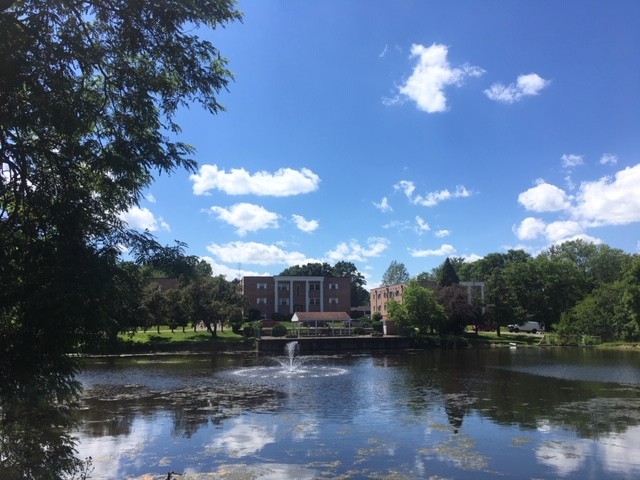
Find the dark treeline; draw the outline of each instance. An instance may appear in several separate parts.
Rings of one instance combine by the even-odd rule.
[[[575,240],[551,247],[535,256],[530,255],[522,250],[511,250],[505,253],[492,253],[474,262],[466,262],[461,258],[452,258],[430,272],[424,272],[415,277],[419,281],[431,281],[442,282],[443,278],[452,276],[448,266],[452,267],[459,281],[485,281],[485,314],[482,319],[484,323],[498,326],[529,321],[537,321],[545,325],[546,329],[562,335],[587,335],[600,337],[602,341],[640,341],[640,256],[615,249],[603,244],[598,245],[580,240]]]

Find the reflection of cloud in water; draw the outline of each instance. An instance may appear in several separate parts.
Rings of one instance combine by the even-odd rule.
[[[247,456],[255,453],[259,451],[267,445],[276,441],[275,435],[277,428],[274,424],[269,431],[264,425],[246,424],[240,420],[235,422],[235,425],[228,430],[222,433],[220,437],[215,439],[212,445],[213,450],[225,450],[228,455],[235,458]]]
[[[605,438],[598,444],[598,448],[602,453],[604,468],[608,471],[622,474],[629,478],[633,477],[637,478],[640,473],[640,460],[637,453],[640,452],[640,427],[636,426],[630,428],[621,434],[613,434]]]
[[[301,441],[312,438],[319,438],[319,421],[314,417],[304,417],[293,427],[292,438],[297,441]]]
[[[568,475],[574,472],[580,468],[590,453],[591,447],[591,442],[586,440],[578,440],[576,441],[547,441],[537,448],[535,454],[539,462],[554,469],[557,475],[563,477]]]
[[[126,435],[94,437],[78,435],[77,457],[83,460],[92,457],[92,465],[95,470],[91,477],[93,479],[111,479],[123,477],[120,473],[121,465],[142,467],[145,460],[138,454],[161,433],[153,425],[143,421],[134,421],[131,429],[131,433]]]
[[[292,479],[301,480],[311,480],[317,477],[317,472],[313,470],[300,465],[282,464],[235,465],[233,464],[221,465],[216,472],[213,472],[214,477],[208,475],[200,475],[196,473],[191,473],[189,478],[200,479],[207,479],[214,478],[224,480],[251,479],[256,480],[288,480]]]
[[[581,468],[590,456],[595,456],[600,459],[604,470],[612,473],[619,474],[630,478],[640,476],[640,460],[637,454],[640,450],[640,426],[630,428],[623,433],[603,436],[596,442],[586,440],[564,441],[547,441],[536,450],[536,456],[539,462],[553,468],[559,476],[567,476]]]

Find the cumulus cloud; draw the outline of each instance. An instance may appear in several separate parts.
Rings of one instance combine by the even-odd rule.
[[[319,222],[316,220],[306,220],[302,215],[293,214],[292,219],[298,229],[306,233],[310,233],[316,230],[319,226]]]
[[[518,227],[514,228],[515,235],[521,240],[532,240],[537,238],[544,233],[546,226],[545,222],[540,219],[531,217],[526,217],[521,223]]]
[[[519,101],[524,97],[537,95],[540,91],[549,85],[550,81],[545,79],[534,73],[518,76],[516,82],[506,85],[499,83],[495,83],[489,88],[483,91],[489,99],[496,101],[510,104]]]
[[[561,158],[563,168],[568,169],[574,168],[574,167],[584,165],[584,160],[582,155],[572,154],[564,154]]]
[[[216,215],[218,219],[223,221],[235,227],[238,235],[243,236],[248,232],[252,232],[262,229],[278,227],[278,214],[271,212],[260,206],[248,203],[238,203],[227,209],[219,206],[214,206],[210,207],[210,212]]]
[[[408,249],[412,257],[416,257],[418,258],[432,256],[446,256],[454,254],[457,250],[451,245],[447,244],[443,244],[437,249],[423,249],[425,250]]]
[[[415,191],[415,186],[413,182],[405,180],[403,180],[394,185],[394,190],[402,190],[412,204],[429,207],[435,206],[443,201],[455,198],[469,197],[472,193],[462,185],[458,185],[454,191],[452,192],[447,189],[427,193],[426,195],[414,195]]]
[[[283,197],[308,193],[317,190],[320,182],[319,176],[309,169],[305,168],[298,170],[287,168],[281,168],[273,173],[262,171],[251,174],[243,168],[232,169],[228,172],[219,169],[217,165],[202,165],[198,173],[190,176],[193,183],[193,193],[197,195],[206,195],[212,190],[219,190],[230,195],[237,195],[250,194],[262,196],[272,196]]]
[[[159,230],[170,231],[170,226],[160,217],[156,217],[149,209],[136,206],[134,206],[127,211],[119,213],[119,218],[126,223],[131,228],[144,230],[148,230],[150,232],[154,232]]]
[[[367,245],[363,246],[356,240],[353,239],[348,242],[342,242],[337,245],[335,249],[327,252],[328,259],[333,262],[344,261],[365,261],[370,257],[377,257],[391,245],[388,239],[380,237],[372,237],[367,240]]]
[[[600,164],[605,165],[614,165],[616,164],[618,159],[616,155],[614,154],[608,153],[604,153],[601,157],[599,161]]]
[[[513,230],[520,240],[530,240],[543,237],[552,244],[574,239],[581,239],[600,244],[600,240],[587,234],[588,229],[594,227],[617,225],[626,225],[631,223],[640,222],[640,164],[620,170],[612,177],[607,176],[595,181],[583,181],[574,196],[567,196],[562,189],[542,181],[535,186],[519,195],[518,200],[529,211],[559,213],[564,217],[547,223],[538,218],[527,217]]]
[[[387,196],[383,197],[380,203],[373,202],[373,205],[382,212],[384,212],[384,213],[393,211],[392,207],[390,205]]]
[[[591,226],[622,225],[640,221],[640,164],[629,167],[616,173],[613,178],[607,176],[595,181],[581,183],[576,199],[576,205],[572,212],[573,216]]]
[[[448,47],[440,44],[434,44],[428,47],[418,44],[412,44],[410,58],[417,60],[412,73],[404,83],[398,87],[398,95],[384,99],[384,103],[388,105],[399,103],[406,99],[414,102],[419,110],[429,113],[443,112],[448,109],[445,89],[450,86],[462,86],[466,77],[479,77],[485,72],[482,68],[465,64],[458,67],[452,67],[447,59],[448,53]]]
[[[537,185],[521,193],[518,197],[518,202],[524,206],[528,210],[536,212],[554,212],[564,210],[570,206],[569,198],[563,190],[542,180],[538,180]]]
[[[441,229],[435,232],[435,236],[439,238],[444,238],[450,236],[451,232],[449,230],[445,229]]]
[[[312,262],[318,262],[319,260],[306,257],[303,253],[295,251],[286,251],[276,245],[272,245],[255,242],[234,241],[224,244],[211,243],[206,249],[218,260],[226,263],[237,264],[262,265],[300,265]]]

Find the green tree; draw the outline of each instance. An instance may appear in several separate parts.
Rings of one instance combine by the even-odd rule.
[[[324,261],[323,263],[310,263],[303,265],[297,265],[288,267],[279,274],[282,276],[327,276],[329,277],[334,276],[334,272],[333,267]]]
[[[407,282],[410,280],[410,276],[404,264],[400,262],[393,260],[383,275],[381,283],[381,286],[393,285]]]
[[[448,287],[455,284],[459,284],[459,279],[455,268],[449,258],[446,258],[444,262],[437,278],[438,280],[438,285],[441,287]]]
[[[423,336],[434,332],[442,333],[446,328],[447,319],[443,308],[437,301],[434,292],[426,288],[421,286],[415,280],[409,281],[403,292],[403,302],[390,301],[388,307],[388,314],[390,319],[399,326],[412,329],[419,336]]]
[[[364,287],[366,284],[366,280],[362,274],[357,269],[355,265],[352,262],[340,261],[333,266],[333,276],[338,277],[350,277],[351,281],[351,306],[354,307],[368,305],[370,300],[368,291]]]
[[[191,147],[176,140],[180,129],[175,120],[178,109],[194,101],[213,114],[223,109],[217,97],[232,78],[225,60],[211,43],[196,36],[204,27],[214,28],[241,18],[232,0],[130,2],[125,0],[92,0],[64,1],[6,0],[0,4],[0,243],[0,399],[3,434],[12,431],[13,408],[40,407],[44,400],[62,413],[79,392],[74,377],[78,361],[68,353],[112,329],[117,307],[115,280],[121,245],[130,247],[135,255],[156,245],[148,235],[130,232],[119,215],[136,204],[156,173],[169,173],[179,168],[195,169]],[[44,443],[33,454],[41,464],[51,461],[48,475],[30,474],[27,467],[19,477],[9,467],[21,457],[14,450],[3,450],[0,478],[57,478],[74,467],[66,449]],[[59,416],[54,425],[59,433],[65,419]],[[61,455],[54,463],[51,451]],[[61,436],[63,446],[70,443]]]
[[[476,319],[473,307],[469,302],[468,295],[466,288],[454,284],[449,286],[441,287],[436,290],[436,298],[438,302],[443,308],[448,321],[443,328],[443,332],[458,335],[462,333],[468,324],[476,324]]]

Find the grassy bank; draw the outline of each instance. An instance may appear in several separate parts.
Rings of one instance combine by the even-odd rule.
[[[188,329],[183,332],[182,329],[177,329],[172,332],[168,327],[161,327],[159,331],[155,328],[145,331],[138,331],[132,334],[128,333],[119,334],[118,339],[117,351],[111,353],[173,352],[184,351],[212,352],[223,351],[248,350],[253,348],[253,341],[234,333],[229,328],[222,331],[218,330],[217,334],[214,338],[208,331]]]

